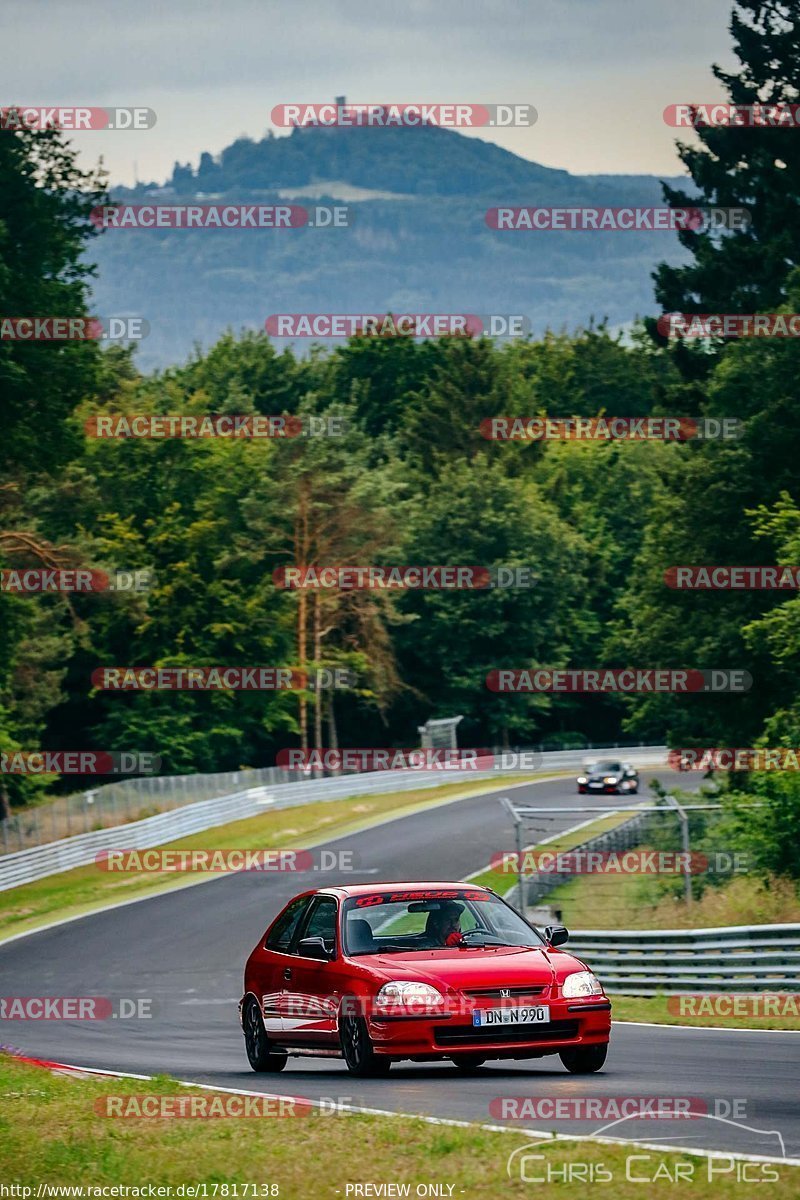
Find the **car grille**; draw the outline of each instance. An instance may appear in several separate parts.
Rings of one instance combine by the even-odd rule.
[[[547,990],[546,986],[541,986],[521,985],[523,986],[510,987],[502,989],[498,987],[494,988],[468,989],[464,991],[465,995],[477,1001],[501,1001],[506,999],[525,1000],[540,997]]]
[[[577,1020],[563,1020],[540,1024],[536,1023],[506,1026],[452,1026],[434,1027],[434,1039],[439,1046],[456,1046],[462,1044],[494,1044],[524,1042],[542,1042],[572,1039],[578,1036],[579,1024]]]

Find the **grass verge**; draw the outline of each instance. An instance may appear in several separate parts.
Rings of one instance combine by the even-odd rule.
[[[759,1011],[755,1014],[744,1006],[739,1016],[716,1012],[717,1005],[711,996],[672,996],[660,995],[649,998],[610,994],[614,1020],[700,1027],[721,1027],[735,1029],[800,1030],[800,993],[759,994]],[[721,983],[719,990],[726,998],[723,1008],[728,1008],[728,994]],[[759,1015],[762,1007],[773,1010],[770,1015]],[[741,1004],[749,1006],[750,999],[740,995]]]
[[[630,819],[631,813],[613,813],[602,817],[572,832],[568,832],[534,846],[524,847],[530,851],[545,850],[549,852],[563,852],[574,848],[587,840],[610,830]],[[516,870],[502,871],[489,867],[476,875],[469,877],[469,881],[480,886],[486,886],[503,895],[513,887],[517,878]]]
[[[494,780],[467,785],[456,783],[405,792],[361,796],[277,810],[265,809],[263,814],[210,829],[168,844],[165,848],[179,850],[206,849],[300,849],[362,830],[388,817],[408,815],[454,799],[498,790],[503,785]],[[0,892],[0,925],[3,938],[33,930],[51,920],[80,915],[108,905],[155,894],[209,879],[208,874],[191,872],[113,873],[91,864]],[[124,825],[120,829],[120,848],[126,847]],[[557,775],[529,777],[537,782]],[[526,782],[523,776],[513,782]]]
[[[738,875],[718,886],[710,886],[688,907],[683,897],[681,878],[674,879],[668,894],[664,894],[662,882],[646,876],[599,874],[578,875],[549,894],[547,902],[561,909],[565,923],[573,928],[644,929],[706,928],[726,926],[800,922],[800,895],[791,881],[775,879],[765,882],[753,876]]]
[[[344,1200],[355,1183],[408,1184],[411,1197],[419,1184],[435,1183],[453,1188],[436,1194],[479,1200],[496,1200],[498,1195],[531,1196],[531,1183],[508,1177],[505,1166],[511,1152],[532,1142],[529,1135],[490,1132],[481,1128],[432,1125],[417,1119],[338,1114],[322,1116],[314,1109],[301,1120],[271,1117],[196,1119],[99,1116],[108,1096],[199,1096],[207,1099],[218,1094],[186,1089],[164,1076],[149,1082],[122,1079],[66,1078],[0,1055],[0,1096],[14,1101],[0,1109],[0,1176],[6,1183],[32,1188],[28,1195],[36,1198],[38,1185],[144,1187],[152,1185],[173,1189],[205,1183],[207,1198],[279,1196],[280,1200]],[[565,1164],[581,1164],[584,1180],[588,1166],[613,1173],[613,1200],[641,1200],[642,1183],[626,1180],[626,1158],[636,1154],[629,1173],[652,1180],[646,1196],[675,1197],[687,1183],[674,1183],[677,1163],[693,1173],[691,1195],[702,1200],[723,1200],[744,1194],[733,1162],[705,1159],[681,1152],[663,1152],[571,1141],[535,1147],[545,1158],[530,1165],[534,1175],[557,1170],[563,1182]],[[800,1189],[800,1167],[764,1164],[750,1168],[754,1176],[770,1171],[770,1200],[790,1200]]]

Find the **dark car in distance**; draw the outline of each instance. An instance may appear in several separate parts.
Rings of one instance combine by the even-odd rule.
[[[632,764],[614,759],[602,759],[585,762],[577,781],[578,794],[586,794],[591,792],[605,794],[638,794],[639,778],[638,772]]]

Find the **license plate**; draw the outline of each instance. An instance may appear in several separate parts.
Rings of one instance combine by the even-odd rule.
[[[548,1006],[511,1006],[511,1007],[480,1009],[473,1010],[473,1026],[515,1025],[533,1023],[545,1023],[550,1021],[550,1011]]]

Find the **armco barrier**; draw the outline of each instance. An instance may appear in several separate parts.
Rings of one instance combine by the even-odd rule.
[[[138,821],[83,834],[0,856],[0,891],[93,862],[100,851],[111,849],[144,849],[169,842],[230,822],[257,815],[268,807],[278,809],[363,795],[427,788],[440,784],[495,779],[499,790],[516,782],[515,776],[491,772],[449,771],[440,772],[396,771],[374,772],[252,788],[229,795],[188,805]],[[587,750],[544,752],[540,771],[555,772],[578,767],[587,757]],[[625,748],[626,759],[642,766],[666,765],[666,747]],[[617,749],[597,747],[592,753]]]
[[[609,992],[627,995],[651,996],[657,993],[762,992],[800,991],[800,924],[783,924],[673,930],[572,930],[567,949],[587,962]]]

